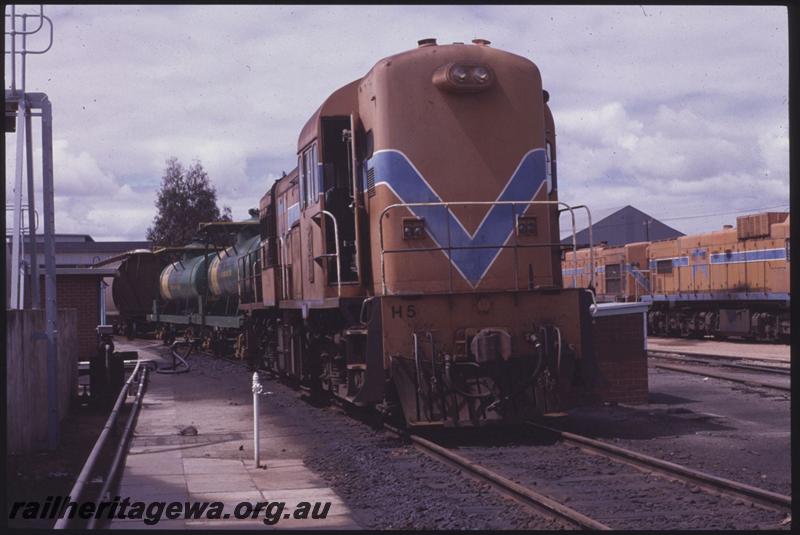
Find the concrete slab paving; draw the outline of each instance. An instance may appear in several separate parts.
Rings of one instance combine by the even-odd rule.
[[[207,368],[180,375],[151,373],[118,491],[122,499],[129,498],[131,502],[181,502],[220,502],[229,518],[216,519],[204,517],[169,520],[164,515],[156,525],[148,525],[139,519],[116,520],[107,526],[111,529],[186,529],[190,530],[265,529],[362,529],[344,499],[326,485],[325,481],[305,465],[302,458],[302,441],[310,435],[301,422],[291,421],[270,408],[262,411],[260,447],[264,461],[258,469],[254,464],[251,393],[248,374],[239,373],[235,379]],[[140,342],[120,342],[118,350],[139,350],[139,357],[166,363],[159,355],[157,346]],[[266,504],[257,518],[236,519],[234,512],[236,506],[244,502],[255,506],[259,501],[274,504],[271,510]],[[325,518],[294,518],[294,512],[302,501],[324,509],[329,502]],[[266,511],[278,511],[278,503],[282,503],[280,516],[274,524],[264,523]],[[187,429],[190,425],[197,430],[196,434]],[[249,506],[240,506],[245,513]]]

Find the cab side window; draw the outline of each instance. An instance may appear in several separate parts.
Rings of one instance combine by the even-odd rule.
[[[301,153],[298,159],[298,168],[300,172],[300,180],[301,196],[303,207],[313,204],[317,202],[320,191],[316,143],[314,143]]]

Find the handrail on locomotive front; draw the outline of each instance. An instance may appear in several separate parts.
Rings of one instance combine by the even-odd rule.
[[[554,205],[562,207],[559,212],[570,211],[571,217],[573,256],[577,250],[576,228],[574,210],[582,208],[587,212],[589,224],[589,242],[591,262],[593,263],[594,259],[592,244],[591,214],[588,206],[584,205],[571,206],[562,201],[471,201],[396,203],[386,206],[379,215],[379,225],[381,280],[383,294],[388,296],[385,272],[385,254],[445,250],[449,253],[454,249],[478,249],[487,248],[498,249],[513,248],[516,253],[516,248],[545,247],[556,245],[552,243],[524,245],[507,245],[506,244],[458,247],[453,247],[450,240],[449,229],[451,211],[450,206],[487,206],[508,205],[512,206],[523,205],[527,208],[531,205]],[[389,211],[398,208],[429,207],[440,206],[447,209],[448,235],[448,245],[444,247],[437,243],[438,247],[386,250],[384,242],[383,224],[384,218]],[[594,275],[592,272],[590,286],[594,288]],[[517,216],[516,211],[512,211],[512,217]],[[514,229],[518,221],[514,221]],[[452,264],[450,270],[452,277]],[[515,271],[517,266],[515,261]]]

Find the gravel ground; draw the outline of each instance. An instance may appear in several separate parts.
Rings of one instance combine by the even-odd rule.
[[[712,496],[695,487],[647,474],[628,466],[562,443],[548,443],[543,439],[518,437],[513,444],[502,444],[495,438],[481,444],[461,445],[458,449],[459,453],[523,485],[528,486],[616,529],[664,530],[669,529],[776,529],[784,519],[784,514],[747,505],[740,501]]]
[[[386,432],[377,430],[334,407],[318,408],[299,398],[299,393],[278,382],[267,379],[264,386],[273,393],[268,404],[280,412],[283,423],[302,435],[302,456],[306,464],[320,475],[346,502],[364,527],[377,529],[565,529],[563,525],[498,494],[487,485],[464,477],[458,471],[430,458]],[[577,410],[555,424],[663,458],[730,478],[784,492],[789,492],[789,443],[788,402],[784,397],[722,382],[724,388],[697,376],[655,370],[651,371],[651,404],[638,407],[602,407]],[[756,529],[777,526],[783,519],[780,514],[732,503],[654,476],[648,477],[635,469],[561,445],[524,443],[510,448],[508,443],[474,452],[481,463],[618,528],[663,529]],[[205,357],[192,357],[195,372],[237,392],[250,372],[241,366]],[[237,395],[228,398],[228,403],[248,402]],[[211,393],[194,391],[194,395],[206,397]]]
[[[497,494],[489,485],[466,478],[456,470],[428,457],[388,432],[374,429],[365,423],[345,414],[339,407],[316,408],[301,398],[298,392],[274,380],[264,380],[264,388],[272,393],[268,401],[269,410],[279,412],[287,427],[293,425],[295,435],[302,435],[303,461],[341,496],[363,527],[371,529],[466,529],[487,530],[510,529],[545,530],[567,529],[561,522],[545,517],[515,501]],[[252,373],[240,365],[201,356],[192,358],[193,374],[208,377],[212,375],[221,383],[242,384],[242,378]]]
[[[650,369],[650,404],[634,406],[590,407],[573,410],[568,417],[550,423],[562,429],[593,437],[659,458],[779,493],[791,495],[790,393],[664,370]]]
[[[320,439],[311,445],[303,460],[341,495],[365,526],[372,529],[475,529],[484,530],[507,529],[565,529],[561,523],[539,515],[527,508],[495,493],[489,485],[465,478],[456,470],[428,457],[386,432],[372,429],[367,425],[335,410],[310,407],[293,392],[280,392],[285,395],[284,406],[303,412],[308,408],[312,412],[307,421]],[[276,393],[283,388],[270,385]]]

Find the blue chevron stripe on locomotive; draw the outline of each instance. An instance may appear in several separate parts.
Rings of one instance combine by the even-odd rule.
[[[522,205],[496,205],[491,207],[473,235],[467,232],[460,220],[443,206],[423,207],[408,207],[414,215],[425,219],[426,230],[439,247],[447,247],[449,234],[451,247],[482,247],[478,248],[452,250],[451,263],[474,288],[480,283],[508,239],[516,224],[514,215],[524,212],[525,207],[533,198],[546,179],[544,149],[534,149],[525,154],[498,197],[497,201],[519,201]],[[367,168],[374,170],[375,187],[382,184],[390,188],[402,203],[444,202],[404,154],[396,150],[383,150],[376,152],[367,163]]]

